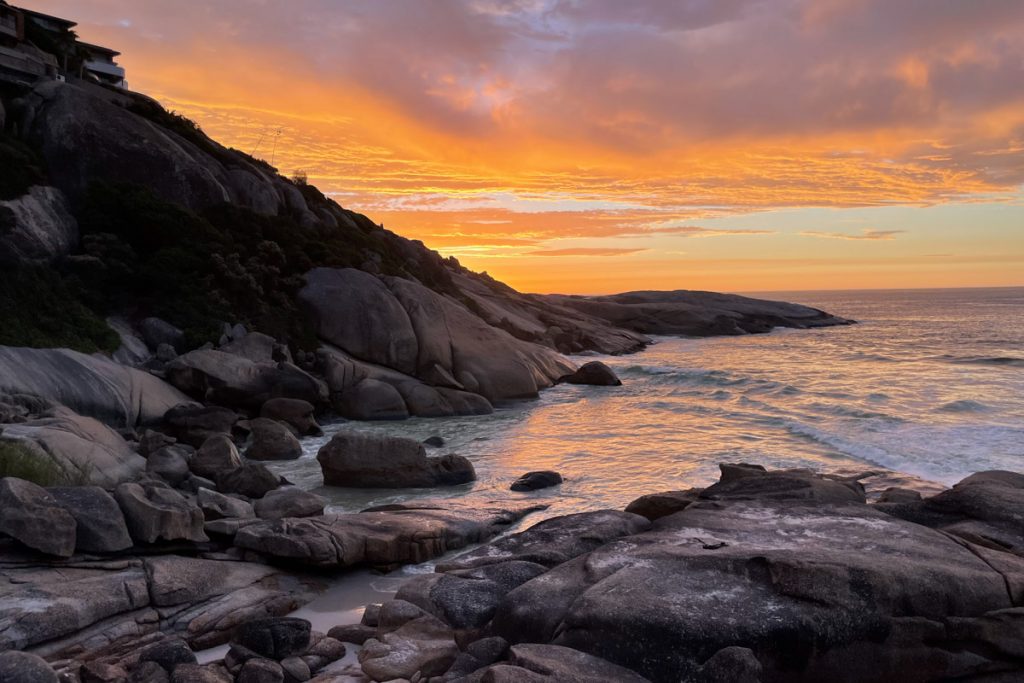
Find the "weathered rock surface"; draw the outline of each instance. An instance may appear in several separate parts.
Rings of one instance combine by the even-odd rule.
[[[203,530],[204,514],[195,504],[173,489],[155,482],[134,483],[128,482],[120,484],[115,490],[114,496],[124,515],[130,535],[136,542],[153,543],[159,540],[167,541],[184,540],[200,542],[209,540]]]
[[[189,401],[188,397],[173,387],[148,373],[125,366],[99,356],[92,356],[65,349],[36,349],[0,346],[0,392],[36,395],[66,406],[80,415],[91,417],[113,426],[127,426],[157,423],[170,408]]]
[[[196,650],[225,642],[240,624],[249,620],[288,613],[312,598],[314,582],[283,574],[270,567],[252,562],[198,559],[171,555],[146,558],[125,557],[107,561],[74,560],[50,566],[31,562],[29,557],[7,553],[0,560],[0,649],[27,649],[52,661],[72,659],[65,669],[75,670],[74,658],[88,659],[98,664],[118,665],[126,660],[134,665],[140,651],[149,644],[163,641],[166,636],[179,636]]]
[[[66,483],[88,483],[109,487],[133,478],[144,470],[146,463],[117,432],[95,419],[74,413],[66,408],[56,408],[49,416],[3,427],[3,439],[15,440],[26,446],[41,459],[50,461],[58,471],[63,472]]]
[[[9,222],[0,241],[0,264],[23,265],[27,263],[50,263],[67,255],[78,243],[78,226],[69,209],[66,198],[61,191],[53,187],[32,186],[27,193],[15,199],[0,202],[0,216],[7,215]]]
[[[621,386],[622,382],[611,368],[604,363],[597,361],[591,361],[583,365],[573,373],[562,377],[559,381],[571,384],[601,386]]]
[[[51,487],[46,490],[75,520],[76,527],[74,548],[79,552],[113,553],[132,547],[132,543],[123,514],[113,497],[104,489],[94,486],[75,486],[73,487]]]
[[[423,615],[404,624],[392,631],[378,634],[377,638],[366,641],[358,656],[364,672],[377,681],[412,678],[417,672],[424,677],[441,676],[451,666],[459,652],[450,628],[435,618],[428,615]]]
[[[245,526],[235,537],[235,545],[277,558],[316,567],[343,567],[357,565],[392,567],[402,564],[422,562],[455,549],[490,538],[531,512],[544,507],[524,504],[484,504],[466,503],[454,499],[441,501],[419,500],[358,513],[299,519],[288,519]]]
[[[0,533],[13,538],[28,547],[52,555],[70,557],[75,550],[76,520],[54,497],[41,487],[31,482],[11,477],[0,478]]]
[[[302,448],[298,439],[288,426],[281,422],[266,418],[256,418],[249,422],[251,433],[249,444],[245,453],[246,458],[253,460],[293,460],[299,458],[302,454]]]
[[[465,457],[454,455],[428,458],[424,446],[416,440],[356,432],[339,432],[318,451],[317,459],[323,472],[324,483],[329,486],[380,488],[427,487],[462,484],[474,480],[476,475],[471,463]]]

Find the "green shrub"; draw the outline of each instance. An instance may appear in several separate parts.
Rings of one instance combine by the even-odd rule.
[[[0,477],[13,477],[29,481],[43,487],[54,486],[76,486],[89,484],[89,473],[74,472],[66,470],[55,461],[44,456],[30,448],[15,441],[0,440]]]
[[[39,347],[65,347],[89,353],[103,350],[112,351],[119,346],[119,337],[83,301],[83,295],[74,281],[67,282],[53,269],[42,266],[27,266],[20,268],[0,269],[0,299],[4,304],[0,309],[0,345]]]

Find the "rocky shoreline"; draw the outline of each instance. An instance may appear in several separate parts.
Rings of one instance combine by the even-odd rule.
[[[1024,670],[1024,474],[980,472],[933,496],[895,487],[865,495],[878,473],[844,476],[723,463],[720,481],[709,488],[648,494],[625,508],[552,517],[512,535],[486,542],[544,506],[504,501],[423,500],[343,515],[323,514],[323,504],[282,505],[283,499],[316,497],[287,487],[273,514],[254,515],[243,499],[201,489],[194,499],[155,480],[117,486],[112,495],[97,487],[41,489],[19,479],[0,479],[0,530],[9,538],[0,551],[0,669],[10,681],[110,681],[475,681],[846,681],[1017,680]],[[384,570],[441,557],[434,573],[413,576],[388,603],[367,606],[361,622],[316,633],[302,620],[283,617],[322,590],[324,580],[349,567],[369,566]],[[193,652],[222,643],[232,643],[225,658],[199,666]],[[452,551],[484,541],[461,555]]]

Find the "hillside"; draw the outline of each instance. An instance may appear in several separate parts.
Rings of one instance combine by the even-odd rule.
[[[777,325],[804,327],[847,322],[807,307],[697,292],[652,293],[595,298],[526,295],[382,227],[363,214],[342,207],[303,179],[286,179],[266,163],[211,140],[194,122],[168,111],[144,95],[89,84],[46,81],[30,89],[0,91],[5,120],[0,145],[0,224],[4,238],[0,246],[0,346],[68,349],[111,354],[114,360],[163,377],[198,399],[208,400],[211,387],[240,382],[238,374],[197,381],[197,364],[208,374],[224,373],[223,348],[247,331],[266,335],[265,350],[246,360],[261,363],[291,362],[327,382],[326,398],[341,414],[356,417],[451,414],[466,398],[436,397],[436,389],[470,393],[491,402],[531,396],[574,368],[561,354],[588,351],[616,354],[637,351],[649,342],[645,334],[737,334],[766,331]],[[345,401],[338,398],[365,380],[372,380],[375,408],[366,410],[367,392]],[[34,384],[6,379],[6,388],[32,391]],[[21,351],[11,368],[39,356]],[[161,340],[173,346],[156,356]],[[374,381],[398,390],[382,390]]]

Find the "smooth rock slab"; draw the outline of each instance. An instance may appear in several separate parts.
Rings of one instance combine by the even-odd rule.
[[[74,517],[51,495],[43,488],[31,482],[11,477],[0,478],[0,533],[11,537],[28,547],[52,555],[70,557],[75,550],[76,523]]]
[[[359,513],[300,519],[286,519],[243,527],[235,537],[235,545],[274,557],[320,567],[341,567],[363,564],[385,567],[422,562],[455,549],[490,538],[531,512],[545,508],[541,505],[493,503],[458,500],[420,500],[377,508]]]

